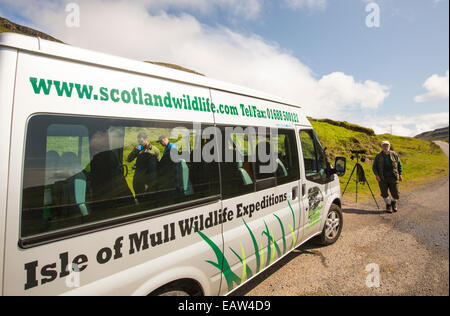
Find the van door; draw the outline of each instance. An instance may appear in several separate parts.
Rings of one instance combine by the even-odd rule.
[[[223,227],[224,250],[223,255],[223,272],[225,281],[222,285],[222,294],[227,293],[270,265],[294,248],[297,243],[300,218],[299,181],[299,167],[295,134],[295,130],[283,130],[279,129],[277,135],[266,135],[266,141],[260,134],[247,136],[237,132],[233,133],[224,142],[230,149],[243,153],[242,160],[221,163],[222,185],[223,198],[222,205],[223,213],[227,215]],[[274,150],[276,154],[276,170],[272,173],[261,173],[259,159],[249,163],[247,153],[257,152],[261,142],[273,142],[276,136],[278,145]]]
[[[312,128],[297,127],[297,131],[300,140],[302,152],[303,162],[301,185],[301,202],[303,211],[304,219],[301,224],[303,233],[302,240],[307,240],[320,231],[321,224],[328,211],[325,207],[328,197],[331,193],[331,183],[334,179],[334,175],[327,175],[327,159],[324,151],[316,134]]]

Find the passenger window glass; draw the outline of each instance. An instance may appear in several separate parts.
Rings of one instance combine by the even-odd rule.
[[[306,131],[300,131],[300,138],[301,142],[304,161],[305,168],[305,172],[307,177],[318,173],[316,153],[314,144],[314,140],[310,132]]]
[[[259,134],[257,138],[257,144],[255,148],[256,159],[255,166],[256,176],[257,180],[262,180],[272,178],[275,176],[275,172],[277,167],[271,172],[265,172],[262,167],[268,167],[270,170],[270,156],[271,150],[275,151],[276,156],[278,149],[274,144],[273,140],[271,140],[269,131],[266,131],[269,133],[261,135]]]
[[[294,181],[299,180],[299,170],[298,153],[295,136],[295,131],[291,130],[282,130],[272,131],[272,135],[268,129],[262,134],[257,134],[262,131],[251,127],[232,127],[232,132],[227,133],[223,127],[221,132],[226,136],[225,144],[225,148],[221,165],[222,185],[223,198],[228,198],[268,188]],[[260,166],[267,166],[270,162],[266,162],[270,145],[275,152],[274,172],[270,173],[261,172]],[[258,156],[259,146],[266,146],[266,157],[262,160],[265,162],[260,161]],[[229,162],[231,155],[233,160]],[[228,158],[226,153],[228,150]]]
[[[144,211],[161,210],[168,206],[195,200],[220,194],[218,163],[207,163],[201,159],[195,163],[192,158],[195,132],[191,124],[178,124],[154,122],[43,115],[31,118],[28,125],[23,182],[21,236],[25,237],[106,220]],[[174,162],[171,158],[171,152],[181,158]],[[200,140],[199,147],[213,140]]]
[[[278,136],[277,144],[278,142],[277,155],[277,183],[278,185],[294,181],[299,180],[299,171],[298,152],[295,137],[295,132],[292,130],[278,130]]]
[[[320,175],[324,175],[326,174],[327,164],[327,159],[324,151],[317,137],[316,135],[315,140],[317,151],[317,156],[318,168],[318,172]]]
[[[88,131],[85,126],[79,125],[69,125],[53,124],[48,127],[46,141],[46,152],[45,185],[53,185],[55,182],[63,180],[73,176],[82,170],[85,166],[89,165],[90,158],[89,149],[89,142]]]
[[[311,177],[315,175],[320,175],[322,180],[320,181],[325,181],[327,176],[326,172],[328,165],[327,159],[324,151],[318,139],[316,134],[311,130],[305,131],[300,131],[300,137],[302,145],[303,154],[305,167],[306,177]]]
[[[256,140],[255,131],[250,129],[246,129],[239,127],[234,127],[232,130],[221,129],[222,134],[225,138],[224,143],[224,148],[221,166],[222,184],[222,193],[224,198],[229,198],[240,195],[254,192],[255,188],[255,183],[254,164],[249,157],[255,153]]]

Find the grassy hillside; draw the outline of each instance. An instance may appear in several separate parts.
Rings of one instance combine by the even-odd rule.
[[[5,32],[10,32],[31,36],[37,36],[44,39],[61,43],[63,42],[49,35],[31,28],[12,22],[2,17],[0,17],[0,33]]]
[[[394,136],[387,134],[370,136],[365,132],[358,132],[338,125],[312,119],[310,120],[318,135],[323,146],[328,148],[327,151],[330,161],[334,161],[335,156],[343,156],[347,158],[347,172],[345,176],[341,178],[342,191],[347,183],[356,160],[352,160],[350,150],[358,150],[363,149],[367,150],[366,161],[363,165],[367,179],[377,199],[380,196],[378,184],[372,171],[372,163],[377,153],[381,151],[380,146],[381,141],[386,139],[390,141],[394,149],[399,155],[404,167],[404,180],[400,186],[400,190],[407,191],[417,187],[435,179],[445,176],[449,171],[449,160],[439,147],[432,142],[409,137]],[[355,182],[356,178],[354,174],[345,194],[345,199],[354,200],[356,187]],[[358,185],[358,198],[370,198],[370,192],[367,185]]]

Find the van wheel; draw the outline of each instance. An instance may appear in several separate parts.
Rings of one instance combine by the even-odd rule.
[[[341,208],[335,204],[332,204],[328,213],[323,230],[320,236],[320,244],[325,246],[335,243],[338,239],[342,231],[343,223],[343,218]]]
[[[184,280],[179,280],[169,283],[150,294],[150,296],[203,296],[202,290],[199,284],[192,280],[186,279],[182,279]]]
[[[191,295],[187,292],[182,290],[171,290],[158,294],[158,296],[189,296]]]

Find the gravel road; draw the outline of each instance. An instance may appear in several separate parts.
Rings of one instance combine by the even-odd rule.
[[[388,214],[383,211],[378,211],[373,200],[355,204],[347,203],[343,205],[344,227],[341,237],[335,244],[327,247],[321,247],[309,242],[291,253],[280,262],[236,291],[231,295],[267,296],[276,295],[434,295],[449,295],[449,179],[448,174],[446,177],[413,191],[401,195],[400,210],[395,214]],[[366,279],[372,270],[366,273],[366,266],[375,263],[379,268],[379,287],[367,287]],[[379,205],[385,207],[380,196],[377,200]],[[448,156],[448,143],[443,143],[446,148]],[[379,195],[377,187],[374,194]]]

